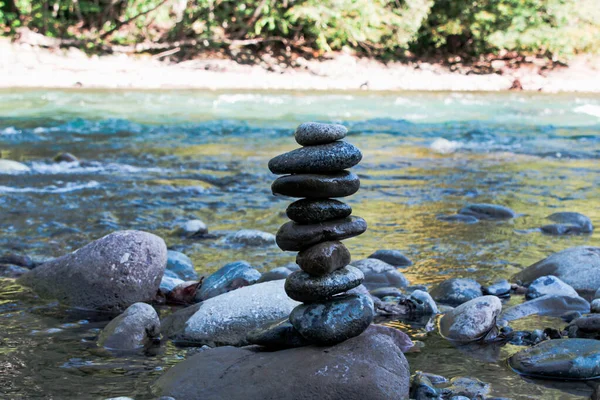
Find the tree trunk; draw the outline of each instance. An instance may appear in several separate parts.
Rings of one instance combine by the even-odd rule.
[[[20,12],[14,1],[15,0],[3,0],[1,4],[0,9],[4,14],[10,13],[15,14],[15,17],[18,18],[20,17]]]

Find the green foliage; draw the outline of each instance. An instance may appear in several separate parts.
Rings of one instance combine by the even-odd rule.
[[[0,32],[10,33],[22,25],[49,36],[82,38],[95,46],[104,41],[115,44],[193,39],[208,40],[225,46],[241,42],[255,44],[278,42],[318,52],[337,50],[347,47],[368,55],[391,58],[397,57],[409,49],[418,54],[431,53],[471,55],[475,56],[504,50],[563,58],[582,52],[600,51],[600,8],[597,0],[244,0],[0,0]]]

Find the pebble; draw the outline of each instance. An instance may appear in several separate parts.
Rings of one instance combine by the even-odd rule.
[[[295,139],[297,143],[303,146],[307,146],[331,143],[332,142],[343,139],[347,133],[347,129],[345,126],[337,124],[329,124],[313,122],[308,122],[299,125],[295,132]]]
[[[347,291],[360,285],[364,278],[363,272],[353,266],[347,266],[331,273],[320,277],[315,277],[303,271],[297,271],[288,276],[285,283],[285,289],[288,296],[294,300],[306,303],[311,303],[326,300],[337,294]]]
[[[483,338],[496,327],[496,320],[502,309],[502,302],[495,296],[484,296],[467,301],[460,305],[453,310],[445,314],[441,319],[439,325],[440,334],[447,339],[458,342],[472,342]]]
[[[412,265],[412,261],[399,251],[397,250],[387,250],[378,250],[369,256],[368,258],[378,259],[396,267],[406,267]]]
[[[374,306],[372,300],[367,295],[340,295],[321,303],[299,305],[290,313],[290,321],[303,337],[316,344],[326,345],[340,342],[359,335],[370,325],[374,317]]]
[[[446,304],[452,306],[457,306],[478,297],[483,296],[480,284],[473,279],[467,278],[452,278],[442,282],[433,288],[430,292],[431,295],[436,302]]]
[[[352,216],[343,219],[327,221],[319,224],[302,225],[295,222],[289,222],[281,226],[276,236],[277,245],[284,251],[300,251],[319,243],[326,241],[330,241],[341,240],[357,236],[365,232],[367,228],[366,221],[359,217]]]
[[[340,241],[332,241],[330,242],[322,242],[299,252],[296,258],[296,262],[303,271],[315,276],[322,276],[331,273],[344,267],[350,263],[351,259],[351,255],[348,249]]]
[[[310,198],[317,199],[326,198],[345,197],[350,196],[358,191],[360,187],[360,180],[356,174],[348,171],[342,171],[325,175],[311,174],[300,174],[288,175],[280,177],[274,181],[271,187],[272,193],[291,197]]]
[[[310,342],[300,335],[290,322],[288,317],[283,319],[264,328],[254,330],[249,333],[247,339],[248,343],[259,345],[270,348],[277,349],[291,348],[305,346],[310,344]]]
[[[360,150],[351,144],[343,141],[338,141],[329,144],[319,145],[299,148],[290,152],[277,156],[269,161],[268,167],[272,173],[281,175],[284,174],[300,174],[323,173],[338,172],[352,167],[360,162],[362,158]]]
[[[570,286],[555,276],[550,275],[538,278],[531,283],[526,293],[526,298],[531,300],[546,295],[571,296],[578,296],[577,292]]]
[[[378,259],[368,258],[351,263],[352,265],[360,269],[366,277],[362,284],[369,290],[386,287],[391,287],[404,288],[408,286],[409,282],[405,276],[393,266]]]
[[[238,288],[250,285],[257,282],[262,275],[248,263],[244,261],[238,261],[227,264],[204,280],[203,284],[196,294],[196,302],[203,301]]]
[[[347,217],[351,215],[353,209],[348,205],[335,199],[322,199],[318,200],[310,199],[301,199],[289,205],[286,211],[287,216],[293,221],[302,224],[318,223]]]
[[[493,204],[486,204],[483,203],[479,204],[470,204],[463,208],[458,212],[459,214],[472,216],[480,220],[505,220],[514,218],[518,215],[514,211],[507,207]]]

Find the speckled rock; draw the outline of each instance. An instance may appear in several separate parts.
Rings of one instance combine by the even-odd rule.
[[[360,187],[360,180],[356,174],[348,171],[342,171],[325,175],[313,174],[298,174],[282,176],[274,181],[271,187],[272,193],[291,197],[302,197],[316,199],[342,197],[350,196],[358,191]]]
[[[514,276],[514,281],[519,281],[526,285],[541,277],[551,275],[555,276],[575,289],[580,295],[592,297],[600,286],[600,248],[588,246],[578,246],[555,253],[544,259],[528,267]]]
[[[163,321],[163,334],[179,343],[197,346],[206,345],[212,346],[223,345],[239,346],[248,344],[247,335],[252,330],[264,327],[288,316],[292,309],[299,304],[288,297],[284,292],[284,280],[280,280],[257,284],[243,288],[211,298],[201,303],[188,307],[169,316]]]
[[[208,233],[208,228],[206,224],[200,220],[196,219],[187,221],[176,226],[173,232],[176,235],[184,237],[189,238],[201,237]]]
[[[430,293],[434,300],[437,302],[453,306],[457,306],[471,300],[483,295],[480,284],[473,279],[467,278],[452,278],[442,282],[433,288]]]
[[[362,154],[356,147],[349,143],[341,141],[337,141],[329,144],[319,145],[299,148],[290,152],[279,155],[270,160],[268,166],[271,172],[275,174],[298,174],[327,173],[336,172],[350,168],[359,163],[362,158]]]
[[[518,373],[522,375],[538,378],[569,380],[586,380],[600,377],[600,341],[588,339],[556,339],[558,340],[545,341],[533,347],[523,350],[509,358],[509,366]]]
[[[147,346],[160,335],[160,323],[158,315],[152,306],[144,303],[135,303],[127,308],[124,312],[112,320],[102,331],[98,340],[98,345],[113,350],[135,350]]]
[[[204,280],[202,285],[196,296],[196,301],[202,301],[239,288],[250,285],[260,280],[261,274],[249,264],[244,261],[238,261],[227,264]]]
[[[469,342],[481,339],[496,327],[496,320],[502,309],[502,302],[495,296],[483,296],[468,301],[449,312],[442,317],[439,324],[440,334],[447,339],[458,342]]]
[[[348,205],[335,199],[322,199],[318,200],[312,199],[301,199],[289,205],[286,211],[287,216],[293,221],[302,224],[320,223],[326,221],[345,218],[351,215],[353,209]]]
[[[180,279],[185,280],[198,280],[198,275],[194,269],[192,261],[189,257],[184,254],[180,252],[169,250],[167,253],[167,265],[166,269],[176,274]]]
[[[546,295],[508,308],[499,316],[499,321],[511,321],[526,317],[530,315],[537,315],[560,316],[567,312],[576,311],[586,313],[590,311],[590,304],[584,299],[580,297],[564,296],[550,295]]]
[[[591,233],[593,230],[593,225],[589,217],[579,213],[575,212],[558,212],[550,215],[546,218],[559,224],[572,225],[577,226],[581,228],[581,232],[586,233]]]
[[[303,146],[307,146],[325,144],[343,139],[347,133],[347,129],[345,126],[337,124],[329,124],[313,122],[309,122],[299,125],[295,132],[295,139],[297,143]]]
[[[571,296],[577,297],[578,293],[570,286],[558,278],[552,275],[541,277],[532,282],[528,288],[526,295],[526,299],[534,299],[546,295]]]
[[[511,284],[505,279],[496,281],[488,286],[482,286],[482,293],[486,295],[492,295],[500,297],[506,297],[510,295],[511,289]]]
[[[296,258],[296,262],[303,271],[315,276],[322,276],[344,267],[350,263],[351,257],[349,250],[340,241],[332,241],[330,242],[322,242],[299,252]]]
[[[472,216],[480,220],[503,220],[515,218],[517,215],[514,211],[507,207],[498,205],[480,203],[482,204],[470,204],[463,208],[458,212],[459,214]]]
[[[153,300],[158,290],[167,262],[167,250],[163,239],[150,233],[138,231],[119,231],[110,234],[83,247],[72,253],[45,263],[19,278],[20,283],[33,288],[41,297],[58,299],[61,303],[74,307],[115,312],[121,312],[134,303]]]
[[[297,332],[287,317],[279,321],[278,321],[264,328],[254,330],[249,333],[247,339],[249,343],[263,346],[274,349],[281,349],[306,346],[312,344]]]
[[[242,230],[232,233],[223,238],[223,242],[228,245],[239,246],[258,247],[269,246],[275,244],[275,237],[272,233],[264,232],[259,230],[247,229],[242,229]]]
[[[349,266],[336,270],[329,274],[318,277],[313,276],[303,271],[296,271],[286,278],[285,289],[289,297],[300,302],[309,303],[327,300],[334,295],[344,292],[360,285],[364,278],[362,271],[357,268]]]
[[[304,337],[313,343],[322,345],[338,343],[361,334],[371,323],[374,317],[374,306],[370,296],[350,294],[352,295],[341,295],[321,303],[299,305],[290,313],[290,321],[296,330]]]
[[[387,250],[378,250],[369,256],[368,258],[372,258],[381,260],[395,267],[406,267],[412,265],[412,261],[399,251],[397,250]]]
[[[302,225],[292,221],[282,225],[277,233],[276,238],[277,245],[284,251],[301,251],[320,242],[341,240],[357,236],[365,232],[367,228],[366,220],[353,216],[342,219],[328,221],[318,224]]]
[[[371,290],[384,287],[394,287],[403,288],[408,286],[409,282],[404,275],[393,266],[378,259],[369,258],[357,261],[356,261],[351,264],[361,270],[365,277],[363,284],[367,289]]]

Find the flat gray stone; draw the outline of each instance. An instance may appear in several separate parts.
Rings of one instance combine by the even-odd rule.
[[[284,251],[300,251],[319,243],[327,241],[333,241],[346,239],[357,236],[365,232],[367,228],[366,221],[359,217],[352,216],[343,219],[327,221],[319,224],[302,225],[292,221],[282,225],[277,233],[276,238],[277,245]]]
[[[350,216],[352,212],[352,208],[348,205],[337,200],[331,199],[301,199],[289,205],[286,211],[287,216],[293,221],[302,224],[320,223],[331,220],[340,219]]]
[[[343,141],[338,141],[328,144],[305,147],[300,148],[278,156],[270,160],[268,166],[271,172],[275,174],[317,174],[337,172],[353,167],[361,161],[362,157],[360,150],[351,144]]]
[[[458,342],[470,342],[479,340],[486,336],[490,331],[496,327],[496,320],[502,309],[502,302],[495,296],[483,296],[465,302],[443,316],[440,321],[439,327],[441,335],[450,340]]]
[[[296,262],[303,271],[315,276],[322,276],[331,273],[348,265],[351,260],[351,255],[348,249],[340,241],[332,241],[330,242],[323,242],[310,247],[298,253],[296,258]]]
[[[295,139],[297,143],[303,146],[307,146],[331,143],[332,142],[343,139],[347,133],[347,129],[345,126],[337,124],[329,124],[313,122],[308,122],[299,125],[295,132]]]
[[[274,195],[282,195],[292,197],[308,198],[317,199],[343,197],[350,196],[358,191],[360,187],[360,180],[356,174],[348,171],[342,171],[336,173],[326,174],[300,174],[288,175],[280,177],[273,182],[271,189]]]
[[[113,350],[133,350],[140,349],[151,344],[153,340],[160,335],[160,323],[158,315],[152,306],[145,303],[135,303],[127,308],[124,312],[112,320],[102,331],[98,340],[98,345]]]
[[[351,266],[347,266],[324,276],[316,277],[311,275],[303,271],[296,271],[286,278],[285,289],[289,297],[297,301],[308,303],[318,302],[327,300],[334,295],[339,294],[356,287],[362,283],[364,276],[361,270]]]

